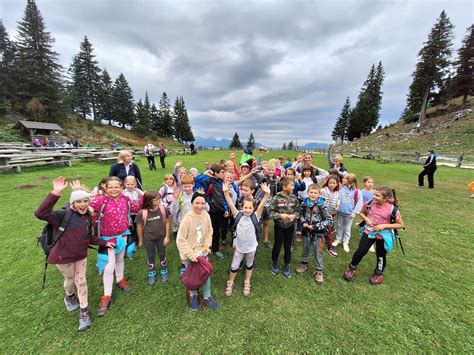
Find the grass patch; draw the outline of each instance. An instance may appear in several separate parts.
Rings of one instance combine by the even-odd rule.
[[[339,248],[339,258],[331,258],[325,253],[325,283],[318,287],[311,278],[314,260],[310,258],[310,271],[303,275],[293,275],[290,280],[270,274],[271,251],[260,247],[256,260],[257,265],[252,282],[252,293],[248,299],[242,296],[243,275],[237,275],[235,296],[226,299],[224,290],[232,254],[229,249],[223,261],[215,260],[215,272],[212,277],[212,291],[220,306],[216,312],[205,309],[193,314],[185,307],[185,293],[178,276],[179,260],[175,243],[168,248],[170,281],[151,290],[146,284],[146,253],[141,249],[133,260],[126,262],[125,272],[134,289],[126,294],[114,290],[116,301],[105,318],[98,319],[95,314],[102,289],[101,279],[94,268],[96,255],[90,252],[88,274],[89,296],[93,327],[85,333],[77,333],[77,313],[66,313],[63,303],[62,278],[54,266],[49,269],[46,289],[41,291],[43,254],[34,239],[40,232],[44,223],[34,218],[33,213],[52,186],[47,180],[62,174],[70,179],[82,177],[81,181],[91,188],[109,171],[109,164],[77,163],[71,168],[44,167],[27,169],[22,173],[0,173],[0,183],[2,225],[1,236],[5,242],[0,260],[1,273],[0,347],[4,353],[21,352],[162,352],[172,353],[193,352],[428,352],[472,353],[474,349],[472,308],[473,304],[472,262],[473,258],[472,238],[474,207],[466,186],[472,178],[472,171],[439,166],[435,176],[436,190],[418,189],[416,184],[420,166],[408,164],[381,164],[373,161],[346,158],[344,163],[361,179],[366,175],[374,176],[377,184],[389,185],[397,189],[407,230],[401,233],[407,256],[396,250],[389,256],[384,283],[378,287],[369,286],[368,279],[375,263],[375,257],[371,253],[361,262],[358,275],[351,284],[340,277],[358,243],[358,238],[354,229],[351,240],[351,254],[346,254]],[[166,172],[170,172],[177,159],[181,159],[187,168],[194,166],[203,171],[205,161],[215,161],[227,156],[228,152],[201,151],[197,156],[168,157],[166,170],[148,171],[145,158],[138,161],[146,189],[158,189]],[[297,243],[293,256],[292,267],[296,266],[301,255],[301,245]],[[41,186],[25,190],[16,189],[18,185],[37,184],[41,177]],[[324,168],[328,164],[323,156],[317,156],[314,160]],[[64,194],[57,206],[67,202],[68,194]],[[267,157],[278,157],[283,152],[270,152]]]

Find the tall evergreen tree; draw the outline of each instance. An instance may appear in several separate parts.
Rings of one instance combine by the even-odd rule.
[[[149,122],[148,130],[149,129],[151,129],[151,105],[149,99],[147,91],[145,94],[144,105],[144,109],[146,113],[147,117],[147,119]]]
[[[112,125],[113,115],[113,104],[114,86],[111,78],[106,69],[104,68],[100,76],[100,83],[98,87],[97,96],[98,116],[100,120],[108,120],[110,125]]]
[[[229,146],[229,149],[242,149],[242,145],[240,141],[240,139],[236,131],[233,136],[232,140]]]
[[[98,101],[100,82],[100,70],[98,66],[98,62],[94,57],[92,45],[86,35],[83,41],[80,45],[80,52],[74,57],[70,68],[70,72],[72,76],[72,94],[74,95],[73,104],[78,105],[74,109],[74,111],[78,111],[84,118],[91,113],[96,121],[100,120],[100,116],[97,111],[98,107]]]
[[[248,140],[246,146],[247,149],[254,150],[255,148],[255,140],[253,134],[254,133],[250,133],[249,139]]]
[[[283,143],[282,150],[287,150],[287,146],[286,143]]]
[[[171,107],[170,102],[165,91],[162,95],[159,102],[158,119],[158,123],[155,129],[158,135],[165,137],[173,137],[173,119],[170,107]]]
[[[412,75],[413,80],[409,88],[409,92],[407,96],[407,117],[416,112],[420,112],[420,122],[426,118],[426,110],[430,96],[434,89],[442,87],[444,79],[449,71],[453,32],[454,27],[451,22],[445,11],[443,9],[436,23],[432,28],[427,40],[418,54],[419,59],[414,72]]]
[[[194,141],[194,137],[191,129],[188,116],[187,111],[183,97],[178,97],[180,98],[176,98],[174,109],[174,135],[176,139],[180,142],[187,142]]]
[[[474,29],[474,25],[471,25],[467,30],[467,34],[463,41],[461,46],[458,51],[458,58],[455,63],[456,69],[456,76],[454,80],[454,96],[463,96],[462,105],[466,103],[468,95],[474,96]]]
[[[18,99],[16,95],[18,83],[16,76],[18,68],[17,53],[16,47],[13,41],[10,41],[8,33],[5,28],[2,21],[0,19],[0,114],[5,114],[11,112],[15,103],[16,103]]]
[[[20,106],[26,110],[27,103],[35,97],[45,109],[45,116],[37,119],[58,120],[59,115],[63,112],[60,94],[61,67],[58,63],[58,55],[53,49],[54,40],[49,32],[45,31],[45,25],[41,14],[34,0],[28,0],[22,20],[18,24],[18,35],[17,39],[18,55],[18,77]]]
[[[124,128],[126,124],[127,125],[133,125],[134,121],[134,106],[133,93],[123,73],[120,74],[115,81],[114,85],[113,96],[113,116],[114,120],[120,123]]]
[[[159,114],[158,109],[157,109],[155,104],[154,103],[151,105],[150,112],[150,127],[151,131],[155,132],[159,132],[157,128],[159,124]]]
[[[289,144],[287,145],[287,149],[290,150],[294,150],[294,144],[292,140],[291,140]]]
[[[332,133],[332,137],[334,141],[341,140],[341,143],[343,143],[347,136],[347,130],[350,119],[351,108],[350,107],[350,101],[349,97],[347,97],[345,103],[337,120],[333,130]]]
[[[143,103],[141,99],[140,98],[138,102],[136,105],[135,110],[136,116],[136,121],[134,125],[134,127],[138,132],[142,134],[146,134],[150,132],[150,128],[151,126],[149,110],[147,109],[145,104]]]

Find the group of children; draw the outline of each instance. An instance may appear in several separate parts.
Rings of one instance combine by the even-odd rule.
[[[386,263],[386,252],[391,250],[395,229],[402,228],[403,223],[393,190],[386,188],[373,189],[374,178],[365,177],[363,190],[358,190],[356,175],[347,172],[340,155],[333,156],[330,148],[328,171],[314,165],[311,154],[300,155],[294,160],[281,158],[267,161],[251,158],[238,163],[232,153],[229,160],[214,164],[206,164],[206,170],[200,175],[197,168],[185,169],[179,161],[175,166],[174,173],[165,175],[163,186],[158,190],[140,191],[134,176],[128,176],[122,181],[116,177],[104,178],[90,194],[78,181],[73,181],[69,207],[75,216],[53,248],[47,263],[56,264],[65,277],[64,286],[66,293],[64,300],[67,310],[81,309],[79,324],[80,331],[90,327],[85,271],[87,262],[87,247],[89,243],[99,245],[97,266],[103,274],[104,293],[99,303],[98,316],[105,316],[111,304],[114,276],[117,288],[127,293],[131,288],[124,276],[125,255],[131,256],[137,246],[146,248],[148,269],[147,279],[151,287],[157,283],[158,270],[163,283],[168,279],[166,248],[174,236],[180,257],[182,275],[188,266],[200,257],[223,259],[226,248],[226,234],[231,229],[233,253],[225,294],[230,297],[235,291],[235,280],[238,269],[246,269],[242,292],[245,297],[251,293],[251,279],[261,233],[264,247],[272,249],[271,273],[280,274],[279,255],[284,248],[282,273],[287,279],[293,274],[290,266],[294,241],[303,240],[301,260],[295,272],[300,275],[308,270],[310,251],[314,254],[316,265],[313,276],[316,283],[323,283],[323,257],[324,243],[330,256],[337,257],[336,247],[342,243],[344,251],[350,252],[349,243],[352,224],[356,214],[363,218],[359,246],[343,276],[348,281],[352,280],[361,260],[374,244],[377,261],[370,283],[381,284]],[[62,176],[53,182],[53,190],[36,211],[36,217],[47,221],[57,228],[61,225],[65,209],[53,211],[54,205],[68,184]],[[219,306],[211,295],[210,277],[202,287],[202,302],[214,310]],[[198,310],[200,301],[197,291],[189,291],[189,306],[192,311]],[[274,244],[269,243],[269,220],[274,220]],[[159,271],[156,265],[156,253],[160,261]]]

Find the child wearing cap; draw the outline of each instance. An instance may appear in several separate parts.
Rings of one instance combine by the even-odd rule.
[[[71,183],[73,190],[70,197],[70,211],[64,209],[53,211],[54,206],[60,198],[63,191],[67,188],[68,184],[64,177],[60,176],[53,181],[53,190],[48,195],[35,212],[36,217],[51,224],[55,234],[66,215],[70,218],[66,228],[54,245],[47,259],[47,264],[56,264],[64,277],[64,284],[65,294],[64,301],[67,311],[74,311],[80,308],[79,331],[88,329],[91,324],[88,306],[88,291],[86,279],[87,257],[89,243],[113,249],[114,244],[92,236],[92,223],[89,211],[90,196],[88,192],[84,190],[77,180]],[[76,286],[76,293],[73,291]]]

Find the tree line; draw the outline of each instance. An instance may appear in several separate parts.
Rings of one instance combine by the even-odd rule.
[[[474,95],[474,71],[473,67],[474,55],[474,25],[470,26],[459,50],[457,59],[451,61],[453,32],[454,27],[444,9],[432,29],[423,47],[418,53],[418,60],[415,70],[412,75],[413,80],[409,88],[406,107],[401,117],[407,124],[418,120],[421,124],[426,117],[426,108],[444,103],[453,98],[463,96],[462,105],[466,103],[468,95]],[[377,67],[373,65],[366,80],[361,88],[356,105],[352,109],[349,97],[347,97],[332,132],[332,138],[336,141],[351,141],[373,131],[378,126],[382,97],[382,86],[385,73],[381,61]]]
[[[156,133],[164,137],[173,137],[182,142],[195,141],[190,125],[186,107],[183,97],[177,97],[172,108],[166,92],[162,93],[158,106],[150,102],[147,92],[144,98],[135,103],[132,89],[121,72],[114,81],[105,68],[101,69],[94,53],[93,46],[86,35],[80,45],[79,51],[73,58],[70,67],[66,71],[58,62],[58,55],[53,48],[54,40],[50,32],[47,32],[43,18],[34,0],[28,0],[22,19],[18,23],[18,35],[16,41],[10,40],[2,21],[0,19],[0,115],[12,113],[23,115],[33,120],[59,122],[70,112],[85,118],[91,118],[98,122],[107,121],[110,125],[117,123],[124,127],[130,127],[142,134]]]
[[[229,146],[229,149],[243,149],[239,136],[237,132],[235,132],[232,138],[232,140]],[[250,135],[246,144],[246,148],[250,150],[254,150],[256,146],[255,137],[254,139],[253,133],[250,133]]]

